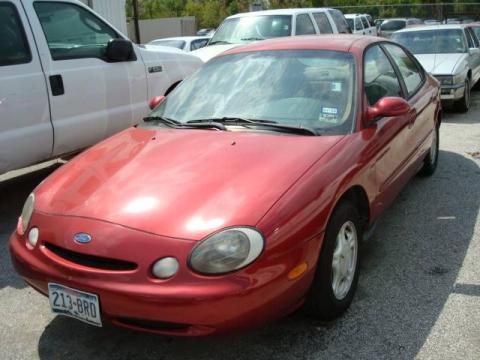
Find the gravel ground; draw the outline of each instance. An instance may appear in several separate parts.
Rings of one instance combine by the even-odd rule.
[[[473,96],[473,107],[468,114],[445,113],[441,133],[440,164],[433,178],[414,178],[382,219],[374,236],[363,248],[362,270],[358,291],[351,308],[344,317],[331,324],[320,324],[296,313],[277,322],[246,333],[222,337],[196,339],[172,338],[139,333],[110,327],[96,328],[75,320],[51,315],[47,299],[26,286],[13,271],[7,248],[8,235],[13,230],[24,200],[32,188],[59,165],[52,164],[46,168],[11,179],[0,178],[0,359],[210,359],[412,359],[480,359],[480,160],[471,155],[480,150],[480,91],[476,90]]]

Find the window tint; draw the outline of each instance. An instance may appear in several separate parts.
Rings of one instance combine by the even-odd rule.
[[[23,63],[28,63],[31,59],[31,55],[23,29],[23,27],[15,7],[10,3],[0,3],[0,66],[20,64]]]
[[[296,21],[296,35],[300,35],[315,34],[315,29],[313,24],[308,14],[301,14],[297,16]]]
[[[386,44],[385,47],[392,57],[394,61],[398,67],[407,89],[408,95],[411,96],[418,88],[421,84],[423,79],[422,71],[417,65],[414,61],[403,49],[398,46],[390,44]]]
[[[56,2],[35,2],[34,7],[44,32],[53,60],[60,60],[92,57],[103,58],[108,42],[114,38],[118,38],[117,33],[107,25],[87,10],[79,6],[73,4]]]
[[[382,49],[378,46],[373,46],[366,51],[364,58],[364,82],[365,92],[370,105],[374,105],[380,98],[387,96],[398,96],[402,97],[402,92],[400,84],[396,74],[390,62]]]
[[[191,51],[204,47],[207,43],[209,39],[198,39],[200,40],[195,40],[191,42],[190,49]]]
[[[327,17],[324,13],[314,13],[313,15],[318,27],[321,34],[333,33],[333,31],[329,21]]]
[[[332,9],[333,10],[329,10],[329,15],[330,14],[336,26],[339,33],[351,33],[350,29],[342,12],[338,10]]]
[[[369,26],[368,22],[365,17],[361,16],[363,17],[360,17],[364,28],[367,29]]]

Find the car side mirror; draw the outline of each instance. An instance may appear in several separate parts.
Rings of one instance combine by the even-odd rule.
[[[136,58],[131,41],[121,38],[112,39],[108,42],[105,55],[108,62],[119,62],[136,60]]]
[[[390,117],[399,116],[407,114],[411,110],[410,106],[406,100],[402,98],[398,97],[384,97],[379,99],[375,105],[368,108],[367,113],[367,118],[369,122],[370,122],[379,117]]]
[[[163,96],[156,96],[151,99],[149,103],[149,106],[151,110],[152,110],[162,103],[165,99],[166,97],[162,95]]]

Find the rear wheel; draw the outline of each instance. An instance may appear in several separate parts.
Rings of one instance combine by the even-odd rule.
[[[327,321],[338,317],[344,313],[351,304],[358,283],[359,259],[359,246],[362,236],[361,217],[356,207],[349,201],[343,201],[338,204],[331,217],[327,226],[314,280],[307,298],[305,309],[308,314],[321,320]]]
[[[419,174],[423,176],[431,176],[435,171],[437,167],[438,162],[439,142],[439,128],[437,125],[433,133],[434,138],[433,138],[431,147],[424,160],[424,162]]]
[[[465,80],[464,89],[464,93],[463,97],[454,104],[454,109],[460,112],[466,112],[469,110],[470,106],[470,97],[471,93],[470,82],[468,78]]]

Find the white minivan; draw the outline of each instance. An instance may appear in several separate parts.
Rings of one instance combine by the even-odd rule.
[[[148,99],[156,95],[164,94],[203,64],[197,57],[169,48],[148,49],[133,44],[106,21],[80,2],[75,0],[0,0],[0,173],[19,168],[78,151],[138,122],[149,112]]]

